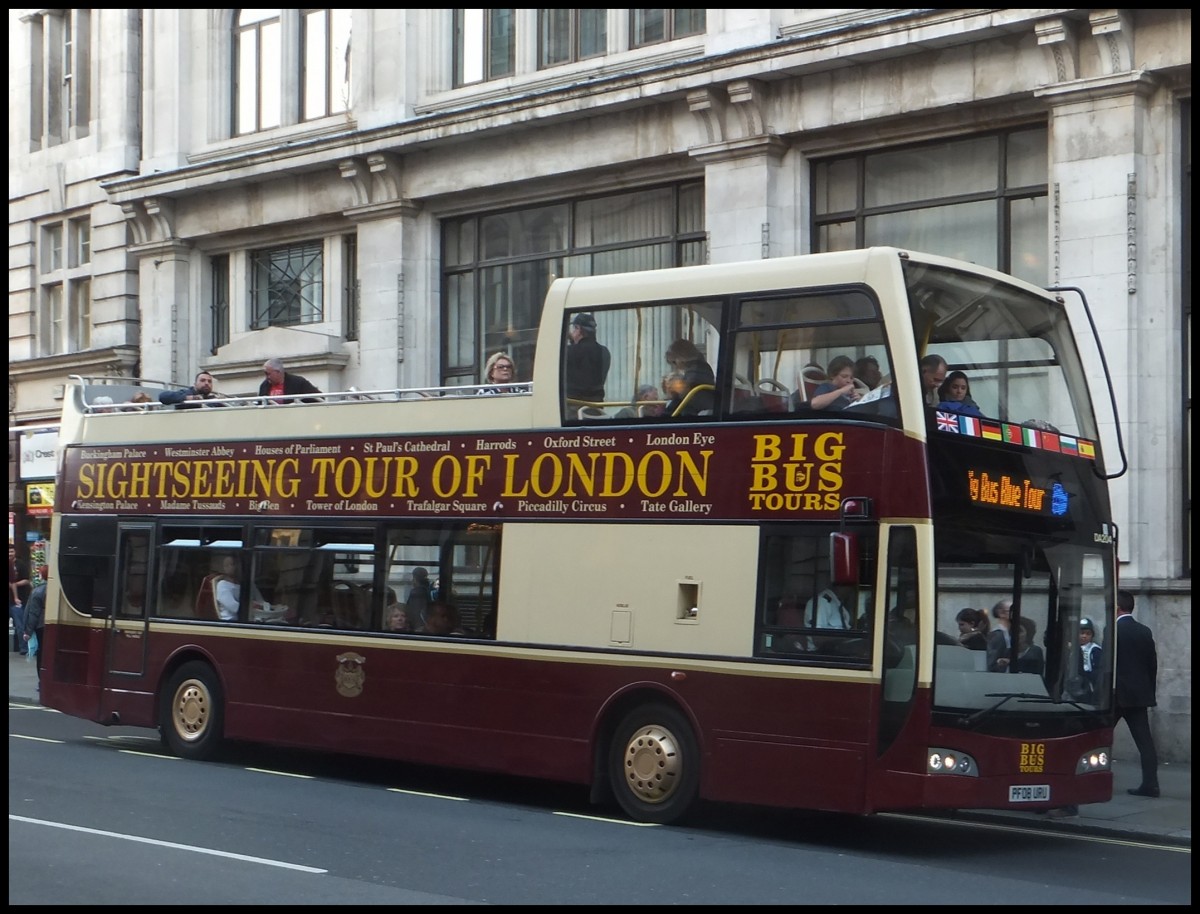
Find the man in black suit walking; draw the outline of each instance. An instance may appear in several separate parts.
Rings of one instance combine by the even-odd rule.
[[[1157,654],[1153,635],[1150,629],[1133,618],[1134,598],[1129,591],[1119,590],[1117,596],[1116,643],[1116,720],[1125,719],[1140,755],[1143,778],[1139,787],[1129,789],[1129,793],[1136,796],[1159,797],[1160,791],[1157,775],[1157,755],[1150,726],[1148,710],[1156,705]]]

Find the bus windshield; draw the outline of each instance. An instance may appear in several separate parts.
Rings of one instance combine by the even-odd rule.
[[[904,266],[914,332],[921,356],[939,354],[951,369],[967,374],[970,395],[983,417],[1095,440],[1097,432],[1088,386],[1065,306],[1049,307],[1044,293],[1036,294],[1014,283],[1000,283],[988,277],[906,260]]]
[[[1037,541],[1024,537],[947,526],[938,532],[938,593],[959,595],[959,603],[946,596],[939,600],[935,652],[934,706],[938,711],[967,712],[969,722],[985,716],[1026,716],[1030,713],[1076,715],[1081,709],[1105,711],[1112,705],[1112,678],[1104,674],[1103,644],[1114,619],[1108,595],[1113,592],[1111,553],[1106,549]]]

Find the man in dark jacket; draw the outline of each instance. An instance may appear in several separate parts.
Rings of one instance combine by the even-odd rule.
[[[259,389],[259,396],[264,397],[278,398],[303,394],[315,394],[320,393],[319,389],[304,377],[296,374],[286,373],[281,360],[274,358],[266,361],[263,367],[265,378]],[[313,400],[305,400],[301,402],[316,402]],[[294,402],[289,400],[281,402]]]
[[[40,682],[43,646],[46,582],[48,578],[48,567],[43,565],[39,569],[41,583],[34,587],[27,601],[24,618],[24,629],[21,635],[23,642],[27,644],[35,633],[37,638],[35,657],[35,664],[38,677]]]
[[[194,382],[191,387],[173,391],[164,391],[159,396],[159,401],[166,405],[175,405],[177,409],[194,408],[203,405],[199,401],[218,399],[224,395],[214,392],[214,377],[207,371],[200,371],[196,376]],[[225,405],[219,402],[211,405]]]
[[[1150,629],[1133,618],[1135,599],[1129,591],[1119,590],[1117,597],[1116,639],[1115,700],[1117,720],[1125,719],[1140,755],[1142,774],[1141,785],[1127,791],[1134,796],[1159,797],[1160,791],[1157,775],[1157,755],[1150,726],[1148,710],[1156,705],[1157,655],[1153,635]],[[1105,656],[1111,656],[1106,649]]]
[[[569,331],[569,343],[564,354],[565,362],[566,396],[570,399],[599,403],[605,400],[605,384],[611,361],[611,355],[608,349],[595,339],[597,324],[591,313],[577,313],[572,319]]]

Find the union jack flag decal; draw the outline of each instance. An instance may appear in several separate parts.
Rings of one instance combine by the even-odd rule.
[[[959,420],[957,415],[953,413],[937,412],[936,416],[937,420],[937,430],[945,432],[959,433]]]

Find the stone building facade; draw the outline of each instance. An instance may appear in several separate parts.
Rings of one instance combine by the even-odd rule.
[[[1129,469],[1112,483],[1123,585],[1139,594],[1139,616],[1157,632],[1161,663],[1155,728],[1164,759],[1190,759],[1191,607],[1190,423],[1190,11],[1113,9],[993,10],[95,10],[10,10],[10,427],[52,422],[67,374],[137,376],[187,384],[199,369],[212,370],[222,393],[255,391],[264,358],[275,356],[325,390],[413,387],[475,379],[489,351],[509,347],[527,373],[539,298],[554,275],[762,258],[874,244],[892,244],[979,260],[1043,285],[1076,286],[1086,291],[1114,380],[1119,428],[1107,422],[1109,465]],[[22,517],[22,489],[10,484],[10,507]],[[1117,752],[1134,752],[1122,727]]]

